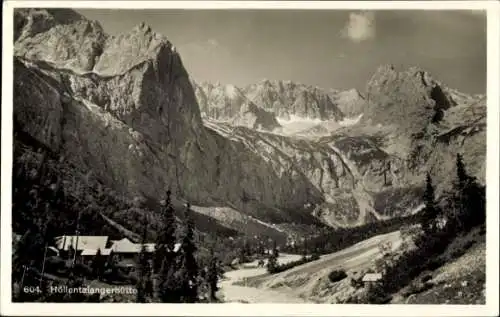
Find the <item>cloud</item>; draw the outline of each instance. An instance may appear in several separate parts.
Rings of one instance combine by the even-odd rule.
[[[375,37],[375,21],[373,12],[353,12],[349,14],[349,19],[341,32],[343,36],[355,42],[360,42]]]

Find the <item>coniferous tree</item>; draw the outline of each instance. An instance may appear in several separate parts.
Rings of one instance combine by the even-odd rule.
[[[167,266],[172,264],[173,260],[173,251],[175,244],[176,238],[175,234],[176,230],[175,215],[175,211],[172,205],[171,200],[171,191],[167,190],[167,195],[162,211],[161,216],[162,226],[159,233],[157,237],[156,245],[155,260],[155,271],[161,271],[163,266]],[[168,268],[165,268],[165,271],[168,271]]]
[[[304,238],[303,249],[303,258],[306,258],[308,253],[307,240],[307,238]]]
[[[278,265],[278,256],[279,256],[276,244],[276,241],[273,241],[273,248],[270,253],[268,260],[267,266],[268,272],[273,273],[274,273]]]
[[[439,208],[436,203],[435,198],[435,193],[431,177],[429,173],[427,173],[426,178],[426,186],[424,194],[424,202],[425,206],[421,214],[421,222],[422,228],[426,234],[430,233],[434,230],[435,226],[436,219],[439,213]]]
[[[198,297],[198,266],[195,257],[195,253],[197,250],[194,240],[194,222],[191,213],[190,204],[187,204],[185,216],[186,222],[185,234],[183,238],[181,247],[182,251],[182,260],[181,264],[182,280],[182,288],[183,300],[184,302],[193,303],[197,301]]]
[[[486,213],[485,188],[478,183],[476,178],[468,175],[461,155],[457,153],[456,162],[456,178],[453,183],[453,207],[455,214],[455,219],[458,230],[470,230],[473,226],[485,223]]]
[[[247,262],[248,260],[248,258],[251,254],[251,250],[250,245],[247,239],[244,239],[243,244],[243,245],[240,250],[240,258],[241,262]]]
[[[40,287],[42,284],[45,271],[46,257],[46,253],[48,248],[53,242],[55,238],[56,220],[53,211],[61,208],[58,201],[61,190],[61,184],[60,180],[54,178],[52,182],[46,186],[42,188],[42,199],[44,199],[44,204],[43,215],[40,215],[40,218],[44,220],[41,222],[40,229],[41,237],[42,241],[40,243],[43,247],[43,258],[40,265],[41,269]]]
[[[149,263],[147,257],[147,252],[145,242],[146,244],[147,230],[147,221],[144,221],[143,226],[143,230],[141,240],[141,250],[139,254],[138,269],[137,283],[136,287],[137,291],[136,296],[136,301],[140,303],[146,303],[146,290],[147,280],[151,278],[150,276]]]
[[[91,267],[94,277],[95,277],[99,280],[101,280],[102,275],[104,271],[105,262],[105,258],[103,256],[100,248],[96,250],[96,254],[92,262]]]
[[[213,301],[217,300],[216,295],[217,290],[218,292],[218,288],[217,284],[219,279],[219,274],[218,261],[215,255],[213,248],[212,248],[210,253],[210,262],[207,276],[209,287],[210,292],[209,297],[211,301]]]
[[[174,257],[170,265],[164,267],[162,273],[160,283],[160,288],[159,295],[162,302],[167,303],[181,303],[183,300],[183,290],[182,286],[183,280],[183,276],[184,272],[180,270],[180,265],[178,257]]]
[[[16,248],[13,254],[13,266],[12,275],[14,283],[22,278],[24,271],[26,273],[25,266],[29,272],[32,268],[41,269],[43,264],[44,252],[46,244],[46,230],[44,230],[45,224],[47,218],[45,214],[46,207],[39,186],[34,186],[34,188],[30,190],[26,204],[27,210],[31,211],[23,221],[23,225],[26,229],[20,241],[16,244]]]
[[[157,237],[154,261],[155,271],[159,272],[159,295],[162,302],[180,302],[179,288],[178,263],[174,250],[176,239],[176,232],[175,211],[172,205],[171,198],[171,192],[169,189],[166,194],[166,199],[162,209],[161,217],[162,225]]]

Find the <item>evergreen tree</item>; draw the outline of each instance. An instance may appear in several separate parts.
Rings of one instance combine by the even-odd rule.
[[[244,239],[242,248],[240,250],[240,258],[241,262],[247,262],[248,260],[248,258],[251,254],[251,250],[250,245],[247,239]]]
[[[212,248],[210,253],[210,262],[207,276],[210,292],[209,296],[211,301],[213,301],[217,300],[216,295],[217,290],[218,292],[218,288],[217,284],[219,279],[219,274],[218,261],[215,255],[213,248]]]
[[[104,273],[105,259],[102,254],[100,247],[98,250],[97,248],[96,254],[92,262],[91,267],[93,275],[99,280],[101,280],[102,274]]]
[[[164,266],[161,277],[160,282],[160,288],[159,295],[162,302],[167,303],[181,303],[183,299],[183,287],[182,289],[183,277],[184,272],[180,271],[180,264],[178,260],[178,257],[174,257],[172,261],[169,266]]]
[[[34,268],[41,269],[43,265],[44,253],[47,242],[46,240],[47,236],[46,223],[49,218],[45,212],[51,208],[46,205],[50,202],[43,200],[46,198],[46,192],[38,186],[34,186],[30,191],[25,202],[25,209],[31,211],[23,221],[22,227],[26,228],[22,237],[16,245],[15,252],[13,252],[12,273],[12,277],[14,282],[18,281],[22,278],[25,266],[29,269]]]
[[[435,222],[437,217],[439,213],[439,208],[436,203],[435,198],[435,193],[431,177],[429,173],[427,173],[426,178],[426,186],[424,194],[424,202],[425,206],[421,214],[421,222],[422,228],[426,234],[430,233],[434,230],[435,226]]]
[[[278,256],[279,256],[276,244],[276,241],[273,241],[273,249],[272,249],[268,259],[267,268],[269,273],[274,273],[278,265]]]
[[[143,229],[141,243],[142,244],[140,254],[139,252],[138,270],[137,283],[136,287],[137,291],[136,297],[136,301],[140,303],[146,303],[146,286],[148,283],[147,281],[151,279],[150,272],[149,264],[147,256],[147,252],[145,242],[146,244],[147,232],[147,226],[148,224],[146,219],[143,224]]]
[[[198,297],[198,266],[194,255],[197,250],[194,240],[194,222],[191,213],[190,204],[187,204],[185,216],[186,222],[185,234],[183,238],[181,247],[182,253],[182,263],[181,267],[182,277],[182,284],[183,302],[193,303],[197,301]]]
[[[265,248],[262,240],[259,239],[258,241],[257,239],[256,252],[259,256],[260,255],[264,254]]]
[[[468,175],[461,155],[457,153],[456,162],[456,178],[453,183],[453,199],[452,199],[456,225],[458,230],[468,230],[477,225],[484,223],[486,219],[485,187],[480,185],[474,177]]]
[[[157,237],[155,256],[154,261],[155,271],[159,272],[159,295],[161,300],[168,303],[180,301],[179,289],[178,262],[174,251],[176,239],[175,233],[176,229],[175,216],[175,211],[171,202],[171,191],[168,189],[166,199],[162,211],[162,227]]]
[[[171,192],[169,189],[166,194],[167,195],[161,214],[162,227],[157,237],[156,245],[155,260],[155,271],[161,271],[162,267],[170,265],[172,261],[173,251],[175,244],[176,238],[175,234],[176,230],[175,215],[175,211],[172,205],[171,200]],[[168,271],[168,268],[165,269]]]
[[[304,238],[303,249],[303,258],[306,258],[308,253],[307,238]]]

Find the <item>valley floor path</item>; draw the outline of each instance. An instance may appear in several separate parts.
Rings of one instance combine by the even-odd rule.
[[[376,236],[355,244],[340,251],[325,255],[318,260],[298,266],[286,271],[272,275],[267,274],[266,268],[257,268],[257,262],[245,264],[242,268],[225,273],[225,279],[220,282],[220,293],[223,297],[224,302],[269,303],[311,303],[318,302],[311,298],[307,300],[310,296],[308,289],[315,286],[318,279],[322,276],[327,276],[332,269],[357,270],[371,266],[380,255],[379,244],[391,242],[393,250],[399,248],[402,242],[399,230],[391,233]],[[309,276],[310,278],[307,282],[293,289],[284,285],[289,283],[282,283],[291,281],[300,276]],[[298,260],[302,255],[281,254],[279,260],[280,264]],[[250,286],[244,286],[247,278]],[[239,281],[238,285],[232,284]]]
[[[257,268],[257,261],[245,265],[243,268],[225,273],[225,279],[220,282],[220,293],[223,297],[225,302],[264,303],[305,303],[305,300],[290,293],[280,290],[281,291],[234,285],[232,284],[239,281],[244,282],[245,278],[253,277],[266,274],[267,272],[266,268]],[[280,264],[286,263],[300,259],[301,255],[296,255],[282,254],[278,260]]]

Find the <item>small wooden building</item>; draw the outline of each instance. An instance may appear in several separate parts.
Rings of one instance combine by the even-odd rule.
[[[102,256],[107,258],[108,257],[112,255],[112,249],[110,248],[107,248],[103,249],[84,249],[81,253],[81,258],[83,263],[87,264],[94,260],[98,253]]]
[[[378,283],[382,278],[382,274],[380,273],[368,273],[363,276],[362,281],[365,285],[372,285]]]

